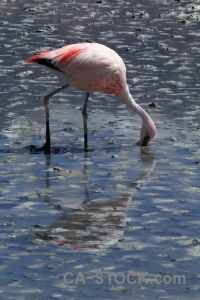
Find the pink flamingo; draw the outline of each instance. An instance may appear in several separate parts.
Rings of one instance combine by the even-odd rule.
[[[29,63],[36,63],[46,67],[55,75],[60,79],[65,82],[65,84],[44,97],[45,110],[46,114],[46,141],[44,145],[41,149],[45,151],[45,153],[50,153],[50,144],[49,113],[48,104],[50,97],[70,86],[86,92],[85,100],[82,111],[84,132],[84,150],[88,152],[87,123],[87,104],[90,92],[99,92],[107,94],[115,94],[131,109],[140,116],[143,121],[140,134],[140,140],[137,145],[146,146],[151,139],[156,135],[156,128],[154,122],[144,109],[141,108],[134,100],[129,92],[129,89],[126,80],[126,68],[122,59],[115,51],[103,45],[96,43],[79,43],[77,44],[68,45],[51,51],[43,50],[25,61]]]

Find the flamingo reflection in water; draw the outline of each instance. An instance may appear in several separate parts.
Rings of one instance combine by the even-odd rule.
[[[141,162],[142,164],[140,173],[137,180],[130,184],[128,188],[115,199],[102,202],[98,202],[90,200],[86,182],[85,190],[86,200],[82,205],[82,207],[68,211],[65,211],[62,207],[58,207],[50,200],[49,196],[46,196],[45,200],[51,207],[51,205],[58,210],[61,214],[45,231],[39,230],[33,230],[37,237],[48,243],[56,245],[67,245],[71,246],[73,250],[80,251],[98,251],[99,248],[106,247],[116,244],[122,237],[126,227],[127,213],[129,205],[134,193],[135,189],[139,187],[141,182],[147,179],[155,167],[156,161],[154,153],[141,148]],[[47,187],[50,189],[48,173],[47,175]],[[87,166],[85,164],[85,169],[84,174],[87,178]],[[85,183],[88,179],[84,178]],[[48,155],[45,158],[50,159]]]

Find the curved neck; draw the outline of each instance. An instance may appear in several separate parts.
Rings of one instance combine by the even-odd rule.
[[[144,146],[148,145],[148,141],[154,137],[156,133],[156,127],[153,121],[146,111],[135,102],[131,95],[130,95],[128,86],[126,85],[122,91],[118,94],[119,98],[131,109],[140,116],[143,122],[142,125],[140,133],[141,139],[139,142],[139,145]]]
[[[150,117],[144,109],[139,105],[138,105],[132,97],[129,91],[128,86],[127,87],[127,88],[120,93],[118,95],[121,100],[131,109],[142,118],[143,121],[151,119]]]

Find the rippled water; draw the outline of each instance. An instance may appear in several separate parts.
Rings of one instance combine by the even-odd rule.
[[[103,299],[135,299],[199,299],[199,260],[200,254],[199,237],[200,159],[199,142],[200,138],[199,105],[199,35],[200,1],[194,1],[142,0],[138,1],[72,1],[65,3],[58,1],[0,1],[0,85],[0,122],[1,126],[0,137],[0,191],[1,209],[0,262],[1,276],[0,299]],[[55,96],[50,107],[50,119],[52,139],[52,154],[31,153],[26,145],[42,145],[45,137],[43,96],[60,84],[45,70],[22,62],[38,49],[50,49],[80,41],[93,41],[103,43],[117,51],[123,58],[127,66],[127,79],[132,95],[148,112],[156,122],[157,135],[149,147],[141,149],[136,146],[141,124],[140,119],[134,115],[114,96],[93,94],[88,107],[89,145],[92,151],[85,154],[83,150],[83,134],[81,112],[84,94],[71,89]],[[155,101],[156,107],[148,106]]]

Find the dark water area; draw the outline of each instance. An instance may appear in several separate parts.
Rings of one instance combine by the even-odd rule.
[[[0,179],[0,268],[1,272],[0,299],[34,300],[65,299],[159,299],[199,299],[200,291],[199,277],[200,239],[199,235],[200,165],[200,101],[199,97],[200,55],[200,1],[145,0],[135,1],[102,1],[25,1],[0,1]],[[45,137],[45,113],[43,103],[43,96],[60,85],[57,79],[42,68],[24,63],[24,60],[36,53],[38,49],[50,49],[85,41],[102,43],[120,53],[127,67],[127,81],[134,99],[149,113],[156,124],[157,134],[150,146],[141,148],[137,146],[141,124],[141,120],[113,95],[93,94],[88,105],[89,153],[83,153],[83,129],[81,111],[85,94],[70,88],[52,98],[50,108],[50,120],[52,143],[52,155],[30,152],[28,145],[42,145]]]

